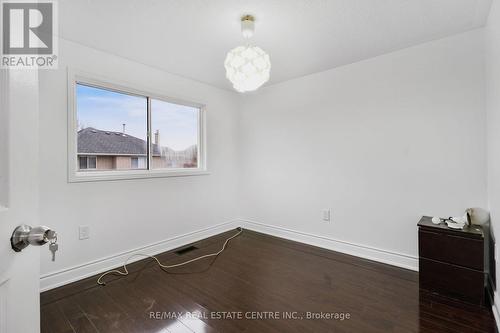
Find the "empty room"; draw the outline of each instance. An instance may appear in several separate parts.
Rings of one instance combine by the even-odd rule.
[[[0,0],[0,333],[133,333],[280,332],[401,333],[414,332],[473,333],[498,332],[500,303],[496,237],[500,237],[500,0],[38,0]]]

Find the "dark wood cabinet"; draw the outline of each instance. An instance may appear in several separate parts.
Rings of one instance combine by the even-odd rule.
[[[487,304],[487,290],[489,259],[489,229],[478,226],[467,226],[462,230],[451,229],[444,223],[436,225],[432,223],[431,217],[425,216],[418,222],[419,234],[419,275],[420,287],[440,294],[483,306]]]

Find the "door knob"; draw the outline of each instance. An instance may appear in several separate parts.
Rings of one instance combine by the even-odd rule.
[[[25,248],[29,245],[39,246],[43,245],[48,242],[54,242],[57,238],[57,233],[53,230],[45,226],[41,226],[33,227],[26,225],[19,225],[14,231],[10,239],[12,248],[14,251],[19,252]]]

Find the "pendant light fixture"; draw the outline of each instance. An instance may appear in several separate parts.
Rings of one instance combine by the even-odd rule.
[[[254,35],[255,25],[255,18],[250,15],[246,15],[241,18],[241,31],[243,36],[247,41],[246,46],[239,46],[228,52],[224,64],[226,71],[226,76],[233,85],[234,89],[241,92],[253,91],[257,89],[269,80],[271,65],[269,55],[259,47],[250,45],[249,40]]]

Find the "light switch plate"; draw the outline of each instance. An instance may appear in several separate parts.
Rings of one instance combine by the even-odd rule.
[[[324,209],[322,213],[323,222],[324,221],[330,221],[331,219],[331,210],[329,209]]]
[[[90,227],[88,226],[79,226],[79,239],[82,240],[90,238]]]

